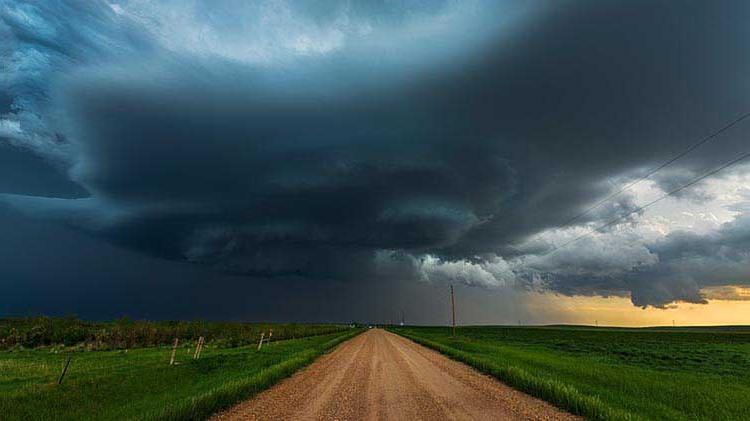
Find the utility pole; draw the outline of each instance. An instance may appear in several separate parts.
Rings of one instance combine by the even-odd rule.
[[[455,306],[454,289],[452,284],[450,287],[451,294],[452,314],[452,335],[455,336],[456,325],[455,316]]]

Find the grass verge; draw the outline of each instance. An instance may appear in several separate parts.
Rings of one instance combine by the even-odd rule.
[[[153,419],[168,420],[201,420],[220,410],[225,409],[240,401],[248,398],[266,389],[311,363],[321,355],[329,351],[339,344],[355,336],[362,331],[359,331],[339,336],[326,342],[316,349],[309,349],[298,353],[280,363],[264,369],[254,376],[226,383],[199,396],[192,397],[184,401],[169,405],[165,410],[159,412]]]
[[[509,365],[505,366],[499,366],[460,350],[410,334],[397,331],[395,332],[417,343],[437,351],[453,359],[469,365],[484,373],[488,374],[519,390],[549,402],[574,414],[597,420],[632,420],[637,419],[630,414],[607,407],[598,397],[583,395],[574,388],[552,379],[545,379],[531,374],[523,369]]]

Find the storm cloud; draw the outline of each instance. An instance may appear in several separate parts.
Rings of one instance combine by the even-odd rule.
[[[43,188],[29,183],[24,169],[0,169],[19,182],[5,189],[1,201],[25,214],[59,222],[127,249],[164,259],[191,262],[265,282],[298,278],[321,282],[376,282],[384,277],[399,281],[458,282],[485,288],[543,289],[571,295],[630,295],[635,306],[663,306],[675,301],[704,302],[702,287],[750,284],[750,224],[747,192],[726,199],[724,187],[698,186],[672,201],[695,207],[715,202],[732,212],[710,229],[696,231],[665,223],[657,230],[639,209],[645,197],[629,191],[579,218],[571,218],[746,111],[750,57],[747,51],[749,6],[746,2],[588,1],[349,2],[138,2],[100,3],[69,1],[32,4],[7,0],[0,3],[1,68],[0,137],[13,152],[33,160],[48,180]],[[665,193],[747,150],[750,124],[739,125],[650,180],[654,194]],[[559,246],[621,216],[616,225],[557,250]],[[744,179],[749,167],[740,165],[711,179]]]

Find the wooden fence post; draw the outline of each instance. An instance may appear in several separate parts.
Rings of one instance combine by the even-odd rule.
[[[205,340],[203,336],[200,336],[198,341],[196,347],[193,359],[198,359],[200,356],[204,342],[204,340]]]
[[[68,358],[61,374],[58,380],[58,385],[61,385],[63,381],[63,379],[68,369],[69,365],[71,361],[72,356],[68,356]]]
[[[169,366],[174,365],[175,360],[175,356],[178,344],[178,338],[175,338],[172,351]]]
[[[265,333],[263,331],[261,334],[260,340],[258,346],[258,350],[261,350],[261,348],[264,338]]]
[[[266,342],[270,343],[271,341],[272,336],[273,332],[271,328],[269,331],[269,334],[268,341]]]

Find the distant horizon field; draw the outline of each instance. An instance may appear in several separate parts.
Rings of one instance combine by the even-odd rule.
[[[694,331],[698,330],[719,331],[746,331],[750,334],[750,324],[744,325],[695,325],[673,326],[665,325],[643,326],[613,326],[603,325],[597,326],[593,325],[563,324],[516,325],[510,324],[506,325],[500,324],[467,324],[456,327],[461,328],[493,328],[491,327],[514,329],[578,329],[585,330],[589,329],[594,330],[657,330],[674,331],[687,330]],[[399,327],[450,328],[450,325],[440,324],[404,324],[403,326],[396,324],[386,324],[383,326]]]
[[[300,323],[271,323],[227,322],[195,320],[191,321],[169,320],[131,320],[127,318],[105,321],[92,321],[82,320],[72,317],[55,317],[40,316],[24,318],[0,318],[0,350],[16,348],[36,348],[45,346],[84,347],[88,350],[106,350],[169,345],[177,337],[181,340],[196,341],[203,335],[211,345],[222,347],[233,347],[250,344],[257,341],[262,332],[272,333],[276,340],[291,339],[336,332],[348,329],[349,325],[340,324]]]
[[[746,398],[750,393],[750,326],[647,328],[613,328],[586,326],[491,326],[458,327],[454,338],[449,327],[390,326],[390,330],[474,367],[518,389],[589,419],[718,419],[727,420],[740,419],[750,412],[750,403]]]
[[[36,313],[27,315],[10,314],[6,315],[0,315],[0,327],[4,323],[43,319],[58,320],[72,320],[89,324],[107,324],[125,321],[133,323],[139,322],[156,323],[194,323],[240,325],[319,325],[324,326],[357,324],[355,325],[388,326],[400,327],[399,323],[376,321],[349,320],[345,321],[312,321],[300,320],[278,321],[264,319],[250,320],[192,317],[180,318],[157,318],[124,316],[99,318],[81,317],[75,314],[67,315]],[[660,325],[629,326],[621,325],[560,323],[538,324],[529,324],[475,323],[457,325],[461,328],[472,327],[532,328],[556,328],[625,329],[698,329],[702,328],[715,329],[745,329],[750,330],[750,324],[690,324],[673,326],[668,324]],[[442,323],[405,323],[403,327],[450,327],[450,324]]]

